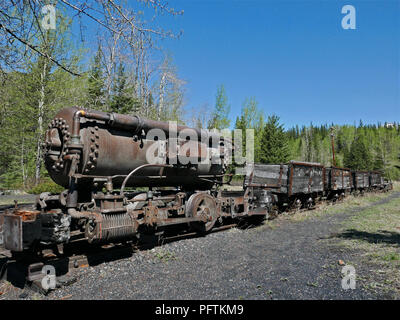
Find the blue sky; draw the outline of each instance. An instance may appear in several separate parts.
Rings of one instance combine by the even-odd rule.
[[[199,107],[207,103],[213,107],[217,85],[224,83],[231,108],[232,123],[240,112],[242,104],[246,97],[254,96],[266,114],[277,114],[286,128],[296,125],[322,124],[326,123],[353,124],[362,119],[364,123],[371,123],[400,120],[400,1],[317,1],[207,0],[179,0],[168,2],[175,8],[184,10],[184,16],[162,18],[162,23],[174,30],[184,29],[183,36],[178,40],[166,40],[161,43],[173,57],[181,78],[186,79],[186,101],[188,109]],[[342,15],[341,10],[345,4],[352,4],[356,10],[356,30],[344,30],[341,26]]]

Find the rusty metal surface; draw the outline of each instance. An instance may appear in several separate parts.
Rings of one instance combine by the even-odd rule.
[[[318,163],[313,163],[291,162],[290,170],[292,171],[290,175],[291,179],[289,186],[289,195],[299,194],[316,193],[324,191],[324,166]]]
[[[370,184],[369,178],[370,176],[370,172],[366,171],[355,171],[353,172],[354,180],[354,187],[358,189],[364,189],[369,188]]]
[[[352,188],[353,186],[353,178],[352,174],[351,169],[345,168],[333,167],[332,167],[324,169],[328,172],[328,177],[327,190],[333,190],[331,191],[342,190],[347,190]]]
[[[46,139],[44,145],[45,151],[44,155],[46,167],[54,181],[68,188],[68,177],[71,167],[71,162],[75,154],[80,153],[77,173],[89,176],[126,176],[133,170],[141,165],[148,164],[146,153],[157,141],[146,139],[146,133],[153,129],[159,129],[166,133],[173,135],[191,129],[206,138],[206,145],[196,141],[189,141],[188,144],[195,144],[198,148],[194,155],[181,152],[179,148],[178,154],[188,158],[188,162],[192,158],[203,160],[210,139],[223,140],[222,136],[206,131],[180,126],[176,128],[175,132],[168,132],[169,127],[167,122],[158,122],[125,115],[109,114],[100,112],[88,111],[83,112],[78,119],[79,126],[78,130],[76,114],[79,109],[75,108],[67,108],[61,110],[55,117],[46,133]],[[165,168],[163,172],[164,178],[158,179],[149,179],[148,177],[160,176],[160,169],[148,167],[142,170],[135,179],[130,180],[127,186],[182,186],[209,189],[212,183],[199,179],[199,175],[219,176],[225,172],[224,160],[221,164],[214,164],[210,162],[189,167],[182,166],[178,168]],[[229,142],[224,140],[224,144],[218,147],[220,153],[224,155],[224,148],[229,147]],[[113,180],[114,186],[118,186],[122,183],[123,177],[119,177]],[[78,136],[79,144],[73,140],[73,136]],[[166,153],[165,157],[169,158],[175,155]],[[180,143],[186,143],[186,140]]]
[[[90,242],[107,242],[115,240],[120,239],[132,238],[137,232],[138,224],[136,220],[130,214],[124,213],[119,213],[117,214],[104,214],[98,215],[96,221],[89,220],[86,229],[86,236]]]
[[[22,216],[11,214],[4,214],[4,246],[7,250],[19,252],[23,251],[23,244],[22,221]]]
[[[275,165],[259,164],[246,164],[246,174],[244,182],[244,187],[256,187],[276,189],[279,191],[285,192],[287,185],[287,181],[288,165],[286,164]]]
[[[187,217],[192,218],[197,218],[201,220],[201,222],[196,222],[192,223],[194,228],[200,231],[207,231],[211,230],[219,216],[216,203],[214,198],[208,194],[203,192],[199,192],[192,195],[187,202],[185,210]]]
[[[245,180],[245,186],[250,187],[255,187],[271,189],[278,193],[287,193],[289,197],[295,194],[306,193],[323,192],[324,190],[325,173],[324,166],[318,163],[309,163],[292,161],[287,164],[273,165],[253,164],[246,167],[247,173]]]
[[[35,238],[40,232],[40,224],[36,224],[32,229],[28,227],[35,223],[40,212],[36,210],[27,210],[15,208],[11,210],[6,210],[3,215],[3,232],[4,248],[11,251],[20,252],[25,249],[24,244],[25,244],[24,240],[28,242]]]
[[[370,176],[370,186],[373,187],[377,187],[383,184],[383,182],[382,173],[379,171],[371,171]]]

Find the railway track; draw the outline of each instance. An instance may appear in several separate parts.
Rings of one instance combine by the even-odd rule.
[[[56,271],[57,280],[62,279],[61,285],[73,281],[76,271],[80,268],[97,265],[106,262],[130,257],[137,252],[148,250],[170,242],[203,236],[197,232],[187,232],[180,234],[167,236],[159,234],[145,236],[137,242],[128,242],[116,244],[97,245],[99,246],[88,245],[85,239],[73,240],[68,246],[64,246],[63,250],[51,249],[43,250],[42,256],[24,260],[16,260],[8,250],[0,250],[0,280],[7,280],[17,287],[27,287],[46,295],[48,291],[43,289],[41,285],[41,280],[44,276],[41,272],[43,266],[50,265],[54,267]],[[229,229],[238,226],[237,222],[214,228],[210,233],[214,233]],[[70,280],[65,281],[65,277]]]

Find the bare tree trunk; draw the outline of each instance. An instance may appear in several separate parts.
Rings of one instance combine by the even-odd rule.
[[[103,63],[105,67],[106,73],[105,86],[106,84],[105,101],[105,111],[110,111],[108,103],[110,99],[112,92],[113,82],[115,78],[116,63],[117,63],[120,54],[118,50],[118,46],[120,35],[118,34],[112,34],[112,39],[107,39],[103,42],[105,42],[104,47],[101,47],[101,51],[103,58]]]
[[[26,176],[25,169],[24,148],[24,135],[22,135],[21,152],[21,161],[22,177],[23,187],[25,190],[26,184]]]
[[[165,88],[166,74],[167,73],[163,72],[160,83],[159,94],[159,98],[158,115],[158,120],[160,120],[161,115],[163,108],[163,104],[164,100]]]
[[[41,154],[41,143],[43,131],[43,119],[44,111],[45,89],[45,79],[47,71],[47,61],[45,60],[44,62],[42,71],[40,77],[40,96],[38,104],[38,124],[37,147],[36,155],[35,176],[35,184],[36,186],[39,182],[40,178],[41,160],[42,155]]]

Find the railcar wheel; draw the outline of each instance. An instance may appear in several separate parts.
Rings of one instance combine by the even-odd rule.
[[[186,216],[191,217],[199,217],[203,218],[204,222],[202,221],[191,222],[190,225],[192,228],[199,232],[206,232],[211,230],[219,216],[217,212],[217,206],[214,198],[208,194],[204,193],[196,193],[191,196],[188,201],[186,205]]]

